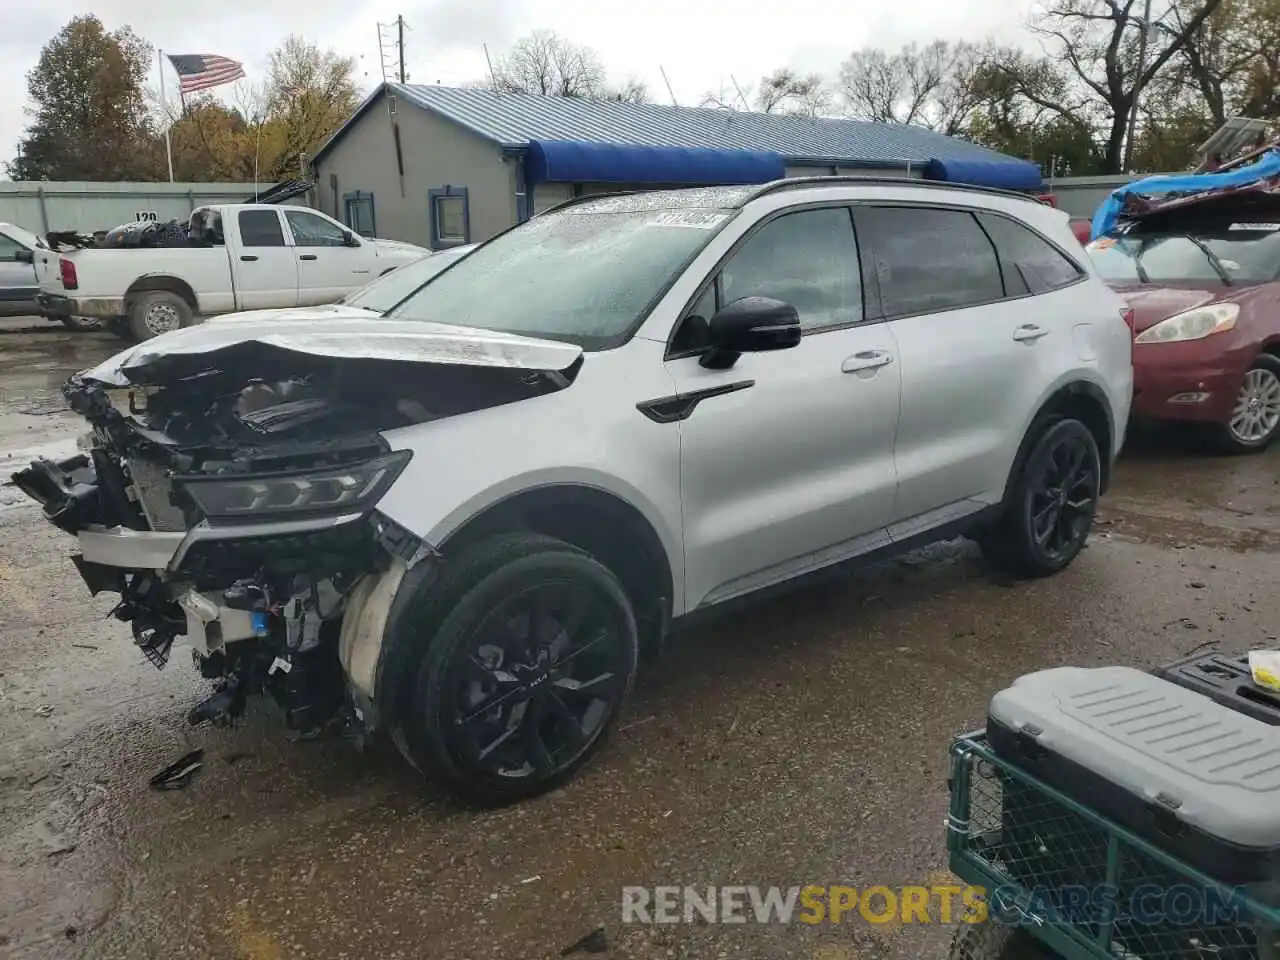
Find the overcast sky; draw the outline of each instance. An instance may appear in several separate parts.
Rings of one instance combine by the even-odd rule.
[[[850,50],[863,46],[896,47],[904,43],[938,38],[978,40],[989,34],[1013,41],[1021,35],[1032,0],[964,0],[946,5],[920,0],[756,0],[648,0],[642,3],[600,3],[595,0],[229,0],[206,4],[165,0],[62,0],[56,3],[22,3],[22,16],[6,18],[0,38],[0,88],[10,93],[0,99],[0,160],[11,159],[25,122],[25,78],[47,40],[73,15],[94,12],[110,30],[127,24],[156,47],[175,54],[214,53],[242,61],[251,79],[262,79],[268,53],[291,32],[358,58],[361,83],[368,90],[381,80],[377,25],[403,14],[407,24],[406,59],[411,82],[455,85],[485,75],[484,43],[494,55],[533,29],[544,27],[599,50],[614,80],[634,76],[647,83],[654,99],[668,99],[659,66],[665,68],[678,102],[695,106],[704,91],[729,84],[731,76],[744,86],[780,65],[832,73]]]

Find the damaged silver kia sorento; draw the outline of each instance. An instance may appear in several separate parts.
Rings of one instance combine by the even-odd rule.
[[[183,635],[216,692],[191,715],[196,721],[234,716],[250,692],[271,692],[295,727],[386,731],[419,770],[471,798],[496,802],[530,796],[566,781],[597,751],[632,687],[639,650],[657,644],[671,624],[834,568],[963,533],[975,534],[988,560],[1013,574],[1049,576],[1079,556],[1123,437],[1132,388],[1131,333],[1121,301],[1081,262],[1064,214],[1020,195],[934,184],[836,177],[584,199],[542,214],[482,244],[379,317],[333,308],[235,316],[160,335],[70,380],[65,396],[93,427],[82,455],[62,463],[37,462],[15,479],[78,544],[77,566],[91,591],[114,591],[141,650],[159,665]]]

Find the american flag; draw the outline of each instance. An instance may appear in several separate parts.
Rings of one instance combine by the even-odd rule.
[[[246,76],[241,63],[222,56],[210,55],[167,55],[180,80],[180,93],[184,95],[229,83]]]

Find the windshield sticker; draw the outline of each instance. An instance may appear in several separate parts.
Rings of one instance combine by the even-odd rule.
[[[649,221],[648,226],[659,226],[682,227],[710,230],[717,228],[727,219],[727,214],[718,211],[698,210],[669,210],[658,213]]]
[[[1232,223],[1228,229],[1232,231],[1249,231],[1272,232],[1280,231],[1280,223]]]
[[[1114,246],[1116,242],[1115,238],[1108,237],[1103,237],[1094,241],[1087,246],[1086,250],[1103,250],[1108,249]]]

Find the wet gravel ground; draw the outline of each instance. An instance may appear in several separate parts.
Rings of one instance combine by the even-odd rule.
[[[946,750],[951,737],[980,723],[989,695],[1021,673],[1055,664],[1155,664],[1213,644],[1234,651],[1265,644],[1280,631],[1280,452],[1234,460],[1204,456],[1175,437],[1139,437],[1122,463],[1090,547],[1070,570],[1052,580],[1016,585],[994,579],[965,543],[942,544],[831,584],[795,593],[682,636],[665,663],[648,671],[613,742],[586,773],[560,792],[517,807],[483,814],[459,808],[411,773],[385,743],[360,753],[340,740],[290,741],[265,703],[232,729],[191,729],[182,717],[203,692],[180,647],[162,673],[135,655],[125,626],[107,618],[110,598],[89,599],[66,558],[71,545],[11,488],[0,492],[0,957],[423,958],[548,958],[600,927],[607,958],[858,958],[942,958],[950,931],[941,925],[622,925],[619,904],[623,885],[909,885],[943,877]],[[33,456],[73,450],[78,423],[59,409],[57,388],[69,373],[111,353],[119,344],[106,334],[76,335],[36,322],[0,321],[0,473]],[[152,792],[147,778],[194,746],[206,750],[205,765],[185,791]]]

